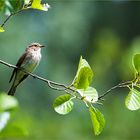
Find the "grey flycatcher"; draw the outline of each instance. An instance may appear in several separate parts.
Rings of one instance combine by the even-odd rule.
[[[38,44],[40,43],[33,43],[31,44],[26,48],[25,52],[19,59],[16,65],[17,67],[22,69],[28,72],[33,72],[39,63],[41,59],[41,48],[45,46]],[[18,85],[24,80],[28,77],[28,74],[18,69],[14,69],[9,82],[11,82],[14,77],[13,83],[8,93],[8,95],[12,95],[13,96],[15,92]]]

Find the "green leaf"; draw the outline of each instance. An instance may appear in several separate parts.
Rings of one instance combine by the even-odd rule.
[[[133,88],[134,89],[131,89],[128,95],[125,100],[125,104],[128,109],[131,110],[136,110],[140,108],[140,92]]]
[[[15,97],[13,97],[3,93],[1,93],[0,96],[0,111],[12,110],[16,108],[18,106],[18,102]]]
[[[49,11],[47,10],[51,7],[50,6],[47,2],[46,4],[41,4],[41,0],[30,0],[28,4],[26,4],[27,8],[31,8],[45,11]],[[27,1],[24,2],[27,3]],[[31,2],[31,7],[30,5]],[[24,8],[26,9],[25,6]],[[28,7],[28,5],[29,5],[29,6]]]
[[[81,57],[83,56],[81,56],[78,68],[77,73],[72,83],[73,84],[75,88],[80,89],[86,89],[90,84],[92,80],[93,74],[93,72],[91,68],[86,60]]]
[[[64,94],[66,95],[62,95],[56,98],[53,104],[53,106],[56,112],[63,115],[68,114],[73,108],[74,103],[72,102],[69,94]]]
[[[133,58],[133,64],[134,68],[139,75],[140,73],[140,54],[135,54]]]
[[[5,30],[4,31],[3,27],[0,26],[0,32],[4,32]]]
[[[24,0],[24,4],[29,4],[31,0]]]
[[[98,109],[91,107],[89,107],[89,111],[92,123],[94,130],[95,135],[99,135],[102,131],[105,125],[105,120],[103,115]]]
[[[23,7],[23,2],[24,4],[23,0],[9,0],[10,3],[12,7],[12,12],[15,11],[13,12],[17,11]]]
[[[5,128],[10,118],[10,113],[8,112],[3,112],[1,113],[0,114],[0,132]]]
[[[5,3],[4,11],[5,15],[9,16],[13,10],[14,10],[12,5],[11,5],[10,1],[6,0]]]
[[[13,12],[15,12],[23,7],[23,0],[0,0],[0,11],[6,15],[8,16]]]
[[[98,94],[95,88],[91,87],[89,87],[85,90],[83,89],[79,89],[78,91],[82,97],[83,97],[85,101],[87,101],[91,103],[94,103],[98,101]]]

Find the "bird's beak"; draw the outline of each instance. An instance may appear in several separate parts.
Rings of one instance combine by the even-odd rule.
[[[44,45],[41,45],[40,48],[45,47]]]

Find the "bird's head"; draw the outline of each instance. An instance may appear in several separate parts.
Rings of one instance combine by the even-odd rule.
[[[28,46],[27,50],[30,49],[36,51],[41,50],[42,47],[46,47],[45,46],[38,43],[32,43]]]

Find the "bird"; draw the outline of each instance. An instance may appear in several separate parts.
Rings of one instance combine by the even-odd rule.
[[[29,72],[29,73],[33,72],[38,65],[40,61],[42,56],[41,53],[41,48],[46,46],[36,43],[31,43],[25,50],[25,51],[22,56],[21,56],[17,62],[17,65],[16,63],[17,68],[14,69],[12,73],[11,77],[9,81],[9,83],[14,79],[11,87],[9,91],[8,90],[8,95],[14,96],[14,95],[16,91],[16,89],[21,82],[27,78],[29,74],[28,74],[23,71]],[[21,70],[22,69],[24,70]]]

